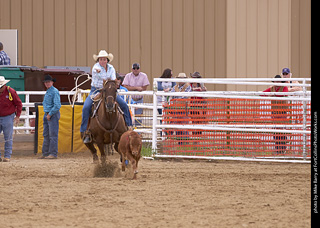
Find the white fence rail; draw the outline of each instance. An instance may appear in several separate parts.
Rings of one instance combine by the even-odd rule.
[[[175,96],[194,97],[217,98],[235,98],[267,100],[285,100],[289,101],[302,102],[306,109],[306,103],[311,101],[311,92],[309,91],[311,86],[311,79],[309,78],[276,79],[272,78],[230,78],[226,79],[222,78],[180,79],[169,79],[155,78],[153,82],[153,91],[148,91],[138,92],[134,91],[126,92],[118,92],[121,95],[129,96],[138,94],[145,96],[153,97],[150,103],[134,104],[129,104],[134,116],[134,108],[141,108],[153,111],[151,119],[152,127],[147,129],[142,127],[136,130],[144,133],[148,133],[152,135],[152,149],[156,157],[157,156],[158,142],[164,139],[156,134],[166,128],[192,129],[215,130],[219,130],[228,131],[232,130],[239,131],[262,131],[266,132],[269,131],[282,133],[290,131],[290,126],[286,126],[286,129],[267,129],[260,125],[256,127],[254,124],[250,126],[246,125],[235,125],[226,127],[218,124],[208,125],[175,125],[177,126],[171,125],[160,124],[161,115],[160,117],[157,110],[162,108],[162,105],[157,103],[157,96]],[[274,95],[288,95],[288,97],[263,97],[266,93],[254,91],[218,91],[196,92],[189,93],[179,92],[168,92],[158,91],[157,87],[157,83],[163,81],[173,81],[177,83],[182,82],[196,83],[215,84],[256,85],[262,85],[268,87],[276,85],[281,86],[293,86],[289,81],[298,81],[301,83],[293,85],[302,87],[302,91],[286,93],[283,92],[277,93],[278,92],[268,93],[269,96]],[[29,125],[31,119],[35,118],[35,114],[29,114],[30,107],[35,107],[35,103],[30,101],[30,96],[39,95],[44,95],[46,91],[16,91],[20,95],[25,95],[25,101],[23,105],[25,112],[20,118],[24,120],[24,126],[15,126],[13,130],[25,130],[27,134],[31,131],[35,129]],[[71,97],[76,95],[77,101],[82,102],[82,94],[90,92],[78,90],[77,91],[60,91],[60,96],[67,96]],[[301,129],[299,133],[306,135],[311,133],[306,120],[307,111],[304,109],[304,121],[299,126]],[[288,83],[281,83],[281,81],[288,81]]]

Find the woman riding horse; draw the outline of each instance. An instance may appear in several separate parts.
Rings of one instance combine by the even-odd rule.
[[[96,62],[92,69],[92,77],[91,90],[89,95],[85,101],[83,106],[82,113],[82,121],[80,129],[82,139],[85,144],[91,142],[90,132],[87,131],[89,116],[90,118],[91,109],[93,101],[91,98],[91,95],[96,94],[103,86],[103,80],[109,80],[107,79],[116,80],[116,73],[114,67],[109,63],[113,60],[113,56],[111,53],[107,53],[105,50],[101,50],[98,55],[93,55],[93,57]],[[132,122],[128,106],[126,102],[117,94],[116,101],[124,113],[125,122],[129,128],[132,128]]]

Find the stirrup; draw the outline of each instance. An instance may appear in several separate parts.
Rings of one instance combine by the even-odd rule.
[[[85,131],[87,132],[84,132],[83,137],[82,136],[83,143],[88,144],[86,143],[91,143],[92,141],[92,136],[90,132],[89,131]]]

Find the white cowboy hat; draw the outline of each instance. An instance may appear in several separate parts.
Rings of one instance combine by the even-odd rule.
[[[4,76],[0,76],[0,87],[1,87],[10,81],[11,80],[5,80],[5,77]]]
[[[112,53],[108,53],[104,50],[101,50],[98,55],[93,55],[93,59],[96,61],[97,61],[99,57],[105,57],[109,59],[109,61],[110,63],[113,59],[113,55]]]
[[[175,78],[187,78],[186,74],[184,73],[179,73],[177,77]]]

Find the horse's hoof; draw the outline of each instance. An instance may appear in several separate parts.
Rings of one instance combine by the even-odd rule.
[[[93,155],[93,162],[94,164],[98,164],[99,163],[99,159],[97,155],[95,155],[97,154]]]

